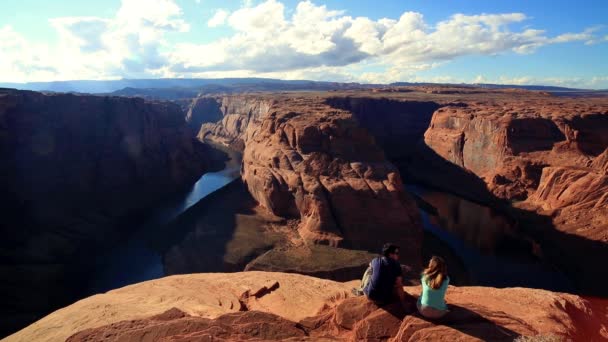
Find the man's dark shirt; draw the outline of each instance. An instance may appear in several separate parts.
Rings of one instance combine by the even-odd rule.
[[[371,263],[372,271],[372,275],[370,281],[364,289],[364,292],[369,299],[380,302],[387,302],[391,301],[394,292],[394,288],[397,277],[401,277],[402,273],[400,263],[391,258],[383,257],[378,257],[373,259]]]

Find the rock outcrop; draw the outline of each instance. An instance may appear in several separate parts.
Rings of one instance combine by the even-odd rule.
[[[225,145],[240,150],[244,150],[244,135],[249,124],[266,116],[274,102],[271,98],[265,98],[258,96],[251,96],[241,95],[239,96],[228,96],[222,97],[202,96],[194,99],[187,113],[186,119],[190,126],[198,132],[198,138],[203,141],[206,140]]]
[[[608,141],[604,132],[608,130],[608,101],[600,98],[586,98],[584,102],[569,98],[554,98],[546,94],[524,91],[459,88],[454,91],[446,87],[439,89],[410,89],[406,92],[375,93],[341,92],[322,94],[262,94],[214,98],[202,97],[193,103],[193,107],[207,108],[197,113],[210,113],[208,122],[203,123],[198,137],[245,149],[242,177],[253,197],[265,208],[275,215],[300,220],[298,231],[305,240],[349,248],[373,250],[371,246],[381,244],[375,237],[387,237],[410,226],[416,226],[415,208],[402,190],[400,173],[410,181],[420,181],[480,202],[504,208],[514,204],[513,216],[522,225],[549,228],[556,227],[556,231],[605,244],[608,237],[608,210],[606,204],[606,170],[608,166]],[[399,242],[409,246],[416,233]],[[524,214],[533,213],[539,217],[520,217],[519,208]],[[540,229],[535,234],[545,238],[547,230]],[[557,242],[545,239],[544,245],[556,246]],[[566,249],[571,242],[558,243]],[[593,246],[602,255],[601,246]]]
[[[452,180],[456,183],[468,173],[472,173],[482,181],[494,197],[507,200],[528,200],[520,207],[528,209],[537,209],[554,217],[553,222],[558,229],[597,241],[608,242],[608,220],[606,164],[608,143],[608,101],[601,99],[587,99],[585,103],[568,99],[541,99],[530,96],[509,102],[491,101],[471,103],[461,106],[446,106],[436,111],[425,135],[425,143],[435,153],[460,168],[462,175],[452,174]],[[471,198],[469,190],[464,181],[460,187],[456,186],[450,189]],[[488,198],[476,198],[484,201]]]
[[[379,307],[363,297],[350,297],[349,292],[354,283],[339,283],[300,275],[262,272],[246,272],[226,274],[198,274],[174,276],[129,286],[85,299],[51,314],[32,325],[7,338],[6,342],[27,340],[46,341],[66,340],[71,341],[100,340],[125,341],[169,340],[173,341],[212,340],[281,340],[308,341],[330,340],[409,341],[432,340],[467,341],[512,341],[518,336],[555,336],[566,340],[581,341],[599,341],[608,338],[608,302],[604,300],[591,300],[572,295],[520,288],[498,289],[479,287],[450,287],[446,295],[451,311],[445,319],[435,322],[422,318],[416,313],[395,304]],[[405,287],[413,302],[419,294],[419,287]]]
[[[363,250],[375,251],[384,241],[379,239],[395,235],[397,244],[407,246],[404,262],[419,266],[421,235],[420,219],[414,203],[404,191],[399,172],[388,160],[369,132],[352,113],[332,107],[319,98],[302,94],[292,96],[262,94],[228,96],[220,98],[202,97],[192,102],[191,122],[203,122],[199,134],[199,139],[215,141],[230,146],[244,149],[242,177],[254,199],[264,208],[276,216],[299,220],[298,230],[302,239],[310,242]]]
[[[301,98],[290,100],[273,107],[270,114],[263,118],[259,124],[249,125],[246,135],[242,177],[253,197],[264,207],[277,216],[300,218],[299,233],[305,240],[357,249],[376,250],[382,242],[378,237],[394,235],[400,235],[399,245],[408,246],[403,261],[417,264],[421,238],[421,228],[420,219],[414,203],[406,194],[398,171],[385,157],[382,151],[365,128],[361,127],[349,112],[337,110],[310,99]]]
[[[2,187],[27,209],[33,220],[50,225],[48,218],[58,219],[62,216],[76,216],[86,221],[87,216],[93,216],[103,212],[105,217],[117,217],[145,207],[179,188],[189,185],[201,175],[206,168],[205,147],[195,141],[184,122],[183,115],[178,106],[168,103],[149,103],[137,98],[117,98],[73,95],[67,94],[45,95],[40,93],[6,90],[0,92],[0,123],[1,133]]]
[[[608,100],[601,98],[574,99],[570,98],[554,98],[523,93],[515,97],[461,100],[461,105],[447,105],[437,110],[424,137],[425,144],[420,147],[418,162],[410,169],[427,183],[484,203],[491,203],[510,213],[517,222],[523,234],[531,234],[540,244],[539,255],[556,264],[567,273],[581,291],[602,295],[607,292],[601,283],[608,279],[608,272],[598,268],[593,260],[604,260],[608,255],[608,178],[606,171],[608,151]]]
[[[129,218],[142,214],[160,201],[193,183],[212,164],[208,161],[207,148],[196,140],[184,121],[184,115],[179,106],[169,103],[150,103],[141,99],[63,94],[50,94],[2,89],[0,94],[0,201],[4,215],[0,228],[2,235],[0,245],[3,261],[0,289],[6,295],[2,305],[14,309],[0,318],[1,326],[11,321],[28,321],[71,300],[48,294],[54,286],[71,288],[72,284],[64,277],[75,269],[67,265],[85,261],[81,256],[91,256],[91,247],[116,236],[115,232],[129,229]],[[18,311],[25,307],[29,314]],[[76,289],[64,291],[76,293]]]
[[[330,106],[351,112],[360,125],[368,130],[374,137],[377,144],[383,149],[389,160],[395,163],[410,159],[428,127],[434,112],[443,105],[439,103],[422,99],[377,98],[352,95],[344,97],[329,97],[324,101]]]
[[[494,102],[467,104],[463,106],[448,106],[440,109],[435,113],[425,136],[425,143],[438,154],[453,163],[474,173],[485,181],[492,192],[498,197],[508,199],[525,199],[535,191],[538,186],[543,166],[591,167],[594,157],[602,153],[608,146],[608,141],[602,133],[608,128],[608,104],[578,104],[571,101],[554,102],[529,100],[527,101],[499,103]]]

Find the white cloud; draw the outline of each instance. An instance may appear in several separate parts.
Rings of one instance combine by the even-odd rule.
[[[242,32],[246,32],[250,34],[263,34],[267,35],[275,31],[279,31],[285,24],[285,20],[283,15],[284,9],[284,5],[276,0],[269,0],[255,7],[248,7],[242,8],[234,12],[228,19],[229,24],[235,29]]]
[[[219,8],[206,24],[210,27],[226,25],[233,30],[229,35],[205,44],[190,42],[171,43],[167,34],[189,31],[190,26],[184,20],[181,8],[172,0],[123,0],[120,8],[113,18],[79,17],[54,18],[49,21],[61,38],[56,46],[36,45],[27,41],[10,27],[1,28],[0,37],[0,75],[8,81],[133,77],[201,77],[208,75],[266,76],[270,77],[326,79],[331,76],[341,80],[381,83],[417,79],[417,74],[462,56],[479,55],[493,55],[511,52],[521,54],[532,53],[541,46],[577,41],[592,44],[608,38],[597,38],[598,26],[582,31],[549,36],[544,29],[514,28],[531,19],[522,13],[485,14],[475,15],[455,14],[433,25],[418,12],[404,12],[399,17],[374,20],[367,17],[351,17],[344,12],[303,0],[290,12],[279,0],[266,0],[261,2],[243,1],[241,8],[231,13]]]
[[[35,79],[46,79],[51,78],[56,74],[57,70],[52,65],[48,63],[46,57],[50,55],[46,46],[40,45],[35,45],[30,43],[10,26],[0,27],[0,74],[8,81],[21,81],[26,74]]]
[[[211,19],[209,19],[207,23],[208,27],[215,27],[220,26],[224,24],[229,14],[229,12],[225,10],[221,9],[218,9],[215,13]]]
[[[497,78],[489,78],[482,75],[479,75],[471,80],[460,79],[453,82],[458,83],[462,82],[471,83],[503,84],[508,85],[542,85],[566,87],[579,88],[586,88],[590,89],[599,88],[604,88],[608,87],[608,76],[597,76],[589,78],[579,77],[544,77],[522,76],[500,76]]]
[[[591,45],[599,42],[599,40],[592,34],[602,28],[600,25],[585,29],[583,32],[577,33],[567,33],[559,35],[551,40],[551,42],[560,43],[570,42],[577,41],[584,41],[586,45]]]
[[[145,27],[160,29],[164,29],[175,30],[183,32],[189,30],[189,26],[183,19],[179,18],[182,14],[181,8],[172,0],[122,0],[121,6],[117,14],[116,21],[121,25],[128,28]]]
[[[58,32],[61,38],[65,40],[61,42],[70,45],[74,45],[86,52],[94,52],[104,48],[104,44],[102,41],[102,36],[108,28],[110,20],[94,17],[64,17],[62,18],[58,18],[50,19],[50,23]]]
[[[388,71],[359,75],[364,79],[387,82],[459,57],[469,55],[493,55],[511,51],[520,54],[531,53],[541,46],[576,40],[589,40],[591,31],[549,38],[544,30],[526,29],[512,32],[510,25],[528,20],[525,14],[519,13],[470,15],[456,14],[434,26],[427,23],[420,12],[404,12],[398,20],[384,18],[376,21],[365,17],[352,18],[341,11],[330,10],[323,6],[318,6],[309,1],[300,1],[291,17],[286,17],[283,4],[275,0],[267,0],[254,7],[244,7],[231,14],[227,22],[236,32],[230,37],[205,45],[179,44],[169,58],[176,63],[172,68],[173,72],[198,74],[211,71],[246,70],[259,73],[323,67],[335,67],[351,65],[366,61],[374,61],[385,65]],[[205,59],[197,58],[205,54]]]
[[[55,46],[31,44],[8,26],[2,29],[3,36],[0,45],[0,75],[10,81],[58,80],[81,79],[101,79],[127,77],[143,77],[151,75],[158,69],[168,64],[166,57],[161,53],[161,49],[169,44],[164,37],[167,32],[185,32],[190,26],[181,19],[181,9],[171,0],[122,0],[121,6],[114,18],[82,17],[66,17],[49,19],[49,23],[56,31],[59,37],[59,43]]]

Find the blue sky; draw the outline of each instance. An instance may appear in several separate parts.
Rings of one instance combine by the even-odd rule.
[[[285,0],[241,1],[191,0],[53,0],[3,1],[0,5],[0,82],[15,82],[84,79],[148,78],[167,77],[264,77],[386,83],[397,81],[473,82],[558,85],[591,88],[608,88],[608,1],[475,1],[471,0],[451,1],[291,1]]]

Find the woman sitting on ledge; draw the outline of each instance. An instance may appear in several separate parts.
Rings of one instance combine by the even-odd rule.
[[[445,295],[449,282],[449,278],[447,274],[447,267],[445,262],[441,257],[433,256],[430,261],[428,266],[423,272],[421,277],[422,291],[417,303],[417,307],[420,314],[426,318],[435,319],[441,318],[449,311],[445,302]]]

